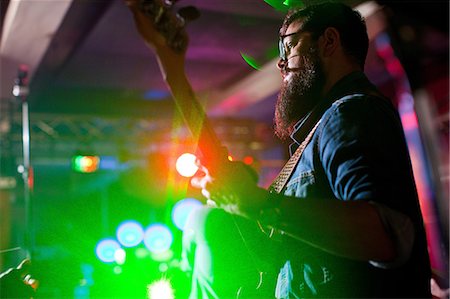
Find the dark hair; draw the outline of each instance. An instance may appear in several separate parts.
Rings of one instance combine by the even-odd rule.
[[[354,57],[359,65],[364,68],[369,43],[365,21],[358,12],[354,10],[350,7],[341,3],[333,2],[325,2],[308,6],[304,8],[289,11],[285,18],[282,26],[280,30],[280,34],[285,34],[288,26],[293,22],[299,19],[302,19],[302,30],[313,33],[313,38],[317,39],[328,27],[335,27],[339,33],[342,45],[346,53],[350,56]]]

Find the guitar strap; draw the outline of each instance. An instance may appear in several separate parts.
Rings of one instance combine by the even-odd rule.
[[[315,132],[321,121],[320,118],[315,125],[310,131],[306,137],[287,162],[272,183],[268,190],[271,193],[280,193],[286,185],[288,181],[292,175],[294,169],[301,157],[304,151],[304,150],[311,140]],[[270,227],[270,231],[267,231],[261,223],[260,220],[256,220],[257,224],[260,230],[270,238],[272,238],[275,232],[275,228]]]
[[[292,175],[294,169],[302,155],[306,147],[310,141],[321,121],[320,119],[311,130],[307,136],[287,162],[282,169],[273,182],[269,188],[269,191],[273,192],[280,193],[286,185],[288,181]]]
[[[316,109],[314,109],[312,113],[301,127],[304,132],[300,133],[301,137],[302,135],[306,135],[307,130],[312,127],[308,134],[304,140],[293,154],[269,187],[269,191],[272,192],[280,193],[286,185],[288,181],[292,175],[294,169],[302,155],[304,150],[310,141],[321,121],[321,118],[326,110],[332,105],[332,103],[338,100],[344,100],[350,97],[353,97],[359,95],[363,95],[360,93],[355,93],[342,96],[337,99],[331,97],[327,100],[323,101]],[[366,91],[365,95],[367,94],[375,96],[379,96],[379,94],[372,91]],[[316,122],[313,128],[314,121]]]

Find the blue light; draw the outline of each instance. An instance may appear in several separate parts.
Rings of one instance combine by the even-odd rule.
[[[170,95],[170,93],[166,90],[148,90],[143,94],[143,98],[147,100],[152,100],[156,101],[163,100],[169,97]]]
[[[147,228],[144,234],[144,243],[147,248],[153,253],[161,253],[167,251],[171,246],[173,239],[172,233],[165,225],[161,224],[153,224]]]
[[[96,250],[96,254],[98,258],[102,261],[106,263],[110,263],[115,261],[115,255],[116,251],[120,249],[120,244],[116,241],[112,239],[103,239],[97,243]]]
[[[193,198],[186,198],[176,203],[172,210],[172,220],[175,225],[181,230],[184,230],[185,225],[188,218],[191,213],[196,209],[200,208],[203,204],[201,202]]]
[[[142,225],[136,221],[130,220],[121,223],[118,227],[116,234],[118,241],[125,247],[132,247],[137,245],[141,243],[144,237],[144,231]]]
[[[106,170],[116,170],[120,169],[121,165],[117,157],[113,156],[101,156],[99,167],[99,169]]]

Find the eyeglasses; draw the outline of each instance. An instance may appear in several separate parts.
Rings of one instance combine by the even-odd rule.
[[[279,40],[279,56],[281,60],[287,60],[287,52],[295,45],[285,45],[284,40],[287,37],[299,34],[303,32],[305,32],[301,30],[288,34],[282,35],[280,35]]]

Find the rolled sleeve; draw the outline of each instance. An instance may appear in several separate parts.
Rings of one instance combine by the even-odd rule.
[[[369,261],[373,266],[381,268],[390,268],[397,267],[403,264],[410,258],[415,238],[415,227],[410,217],[408,207],[412,201],[404,191],[411,187],[405,181],[409,179],[405,174],[404,170],[406,166],[402,153],[398,151],[401,132],[394,114],[380,100],[362,96],[335,102],[332,109],[327,112],[323,127],[320,132],[319,143],[320,160],[333,193],[338,200],[364,200],[374,205],[387,232],[393,241],[396,251],[396,258],[392,261],[387,262]]]
[[[389,268],[394,268],[402,265],[410,258],[414,242],[415,231],[413,223],[409,217],[401,213],[375,202],[369,202],[375,207],[386,230],[394,243],[396,251],[396,256],[394,260],[388,262],[370,261],[373,266],[386,269]]]
[[[319,146],[320,159],[332,191],[337,199],[344,200],[372,199],[381,195],[386,195],[386,173],[391,166],[389,162],[390,157],[387,148],[392,147],[385,140],[377,122],[380,118],[371,118],[375,112],[363,96],[335,102],[332,107],[324,116],[323,125],[320,129]]]

